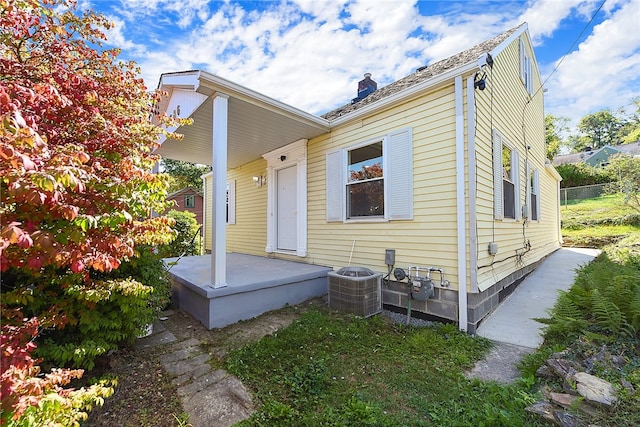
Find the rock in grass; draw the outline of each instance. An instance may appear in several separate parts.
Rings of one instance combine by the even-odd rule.
[[[555,423],[554,411],[556,411],[556,407],[549,402],[542,400],[526,407],[525,410],[526,411],[533,414],[538,415],[547,420]]]
[[[566,359],[549,358],[546,363],[556,374],[559,378],[564,378],[572,372],[577,370],[578,365],[575,363]]]
[[[612,384],[608,382],[585,372],[578,372],[572,375],[576,383],[576,391],[587,400],[591,402],[594,402],[609,406],[613,405],[617,400],[616,394]]]
[[[560,426],[565,427],[579,427],[580,423],[577,417],[568,412],[564,411],[554,411],[554,415],[555,423]]]
[[[549,397],[552,402],[557,405],[561,406],[566,409],[570,409],[575,408],[581,413],[585,414],[592,417],[598,414],[598,410],[586,401],[582,400],[584,398],[573,395],[565,393],[559,393],[551,392]]]

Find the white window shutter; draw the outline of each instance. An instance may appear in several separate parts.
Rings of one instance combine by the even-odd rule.
[[[343,185],[344,187],[343,176],[342,151],[338,150],[326,154],[326,218],[327,222],[343,221]]]
[[[387,198],[386,200],[387,206],[386,212],[389,220],[413,220],[413,149],[412,132],[411,128],[406,128],[389,133],[385,146],[386,168],[384,175]]]
[[[514,189],[515,217],[517,221],[522,219],[522,205],[521,198],[520,175],[520,169],[518,149],[514,149],[512,152],[512,168]]]
[[[236,224],[236,190],[235,186],[236,182],[235,180],[230,180],[232,181],[227,182],[228,193],[227,198],[228,196],[227,219],[227,224]]]
[[[493,164],[494,186],[494,218],[500,220],[504,218],[503,201],[503,181],[502,158],[502,139],[500,134],[495,130],[493,130]]]
[[[527,85],[527,89],[531,95],[532,93],[533,95],[533,80],[532,69],[533,69],[532,65],[532,61],[530,57],[527,57],[527,79],[528,77]]]
[[[521,37],[519,39],[519,51],[520,71],[520,75],[521,79],[526,86],[526,73],[525,69],[526,65],[525,56],[526,58],[524,43]]]

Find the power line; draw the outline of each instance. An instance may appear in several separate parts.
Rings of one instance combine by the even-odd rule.
[[[606,2],[606,0],[603,0],[593,14],[591,18],[574,41],[561,58],[560,60],[552,71],[547,77],[542,84],[534,94],[532,97],[539,91],[544,88],[547,82],[550,78],[558,69],[565,59],[575,46],[584,34],[589,26],[591,25],[595,18]]]

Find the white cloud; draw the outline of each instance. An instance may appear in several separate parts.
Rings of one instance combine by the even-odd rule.
[[[570,20],[588,21],[601,0],[545,0],[448,3],[435,14],[430,4],[416,0],[394,1],[346,0],[298,0],[260,3],[258,9],[245,2],[194,0],[122,0],[120,9],[111,9],[116,26],[109,34],[112,43],[124,48],[123,57],[127,55],[139,63],[148,86],[155,87],[161,73],[200,68],[310,112],[321,113],[348,102],[356,95],[356,85],[365,72],[370,72],[381,87],[410,73],[418,67],[447,57],[526,21],[538,50],[558,41],[552,38]],[[609,20],[595,28],[592,34],[569,56],[549,82],[546,100],[548,112],[575,118],[602,107],[624,105],[638,89],[638,44],[637,27],[639,11],[637,0],[607,0],[600,14],[607,14]],[[548,73],[554,65],[541,63],[540,68]]]
[[[109,45],[115,46],[123,50],[129,50],[140,53],[146,50],[144,46],[135,43],[126,37],[124,33],[126,24],[124,20],[118,17],[111,15],[105,15],[108,20],[113,23],[113,27],[110,29],[105,31]]]
[[[630,0],[620,3],[621,7],[613,12],[609,19],[594,27],[592,33],[579,45],[578,49],[568,55],[548,83],[549,91],[547,98],[548,111],[556,115],[568,117],[575,123],[585,115],[606,108],[614,109],[628,104],[632,98],[640,93],[640,38],[638,28],[640,9],[637,2]]]
[[[563,20],[567,18],[573,10],[577,10],[580,15],[590,14],[595,6],[595,0],[590,1],[576,0],[540,0],[542,1],[528,2],[528,8],[516,19],[520,22],[527,22],[529,25],[529,31],[535,46],[541,44],[543,38],[550,37],[559,26]]]

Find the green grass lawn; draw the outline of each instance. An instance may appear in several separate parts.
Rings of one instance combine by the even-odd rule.
[[[310,309],[288,327],[255,343],[231,351],[224,366],[252,389],[257,399],[258,411],[239,426],[530,426],[545,425],[537,418],[526,413],[523,409],[541,396],[537,391],[544,381],[534,380],[533,374],[550,352],[562,349],[567,343],[552,339],[523,363],[524,377],[514,384],[508,386],[466,378],[464,373],[486,354],[491,345],[488,340],[463,334],[453,325],[437,324],[431,327],[418,328],[397,324],[382,315],[363,320],[319,306]],[[606,196],[577,203],[562,208],[563,224],[571,225],[570,229],[563,229],[566,238],[599,247],[612,241],[618,242],[614,248],[608,247],[608,253],[621,259],[629,259],[629,253],[640,247],[640,224],[638,213],[625,205],[615,196]],[[640,421],[637,396],[627,395],[616,409],[616,415],[606,414],[595,418],[601,426],[625,425],[626,420]],[[629,353],[626,378],[640,389],[640,360]],[[612,278],[624,270],[611,263],[594,273],[600,281],[604,276]],[[581,345],[594,345],[596,350],[600,348],[592,333],[574,331]],[[632,340],[630,348],[640,348]]]
[[[398,324],[382,316],[364,319],[338,313],[319,306],[310,310],[291,326],[259,341],[231,353],[227,361],[227,368],[253,390],[263,405],[251,419],[240,425],[251,426],[388,426],[535,426],[539,422],[524,412],[524,407],[533,400],[524,381],[512,386],[505,386],[465,378],[464,374],[491,347],[488,340],[463,334],[453,325],[438,324],[432,327],[416,328]]]
[[[640,212],[625,204],[622,195],[608,195],[592,199],[571,201],[569,205],[561,207],[562,225],[562,232],[564,240],[566,246],[600,247],[617,242],[626,237],[633,235],[640,235]]]

